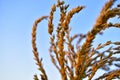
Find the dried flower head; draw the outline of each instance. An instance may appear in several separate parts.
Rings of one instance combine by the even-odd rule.
[[[120,41],[114,41],[114,42],[110,40],[103,44],[101,43],[96,46],[98,47],[94,47],[92,44],[92,43],[96,37],[97,34],[101,34],[103,35],[104,30],[111,28],[111,27],[120,28],[120,24],[119,22],[117,23],[108,22],[109,19],[118,16],[118,19],[120,19],[120,4],[117,5],[117,7],[112,8],[112,6],[116,0],[108,0],[103,7],[91,30],[86,34],[79,34],[71,35],[71,33],[70,35],[71,29],[69,26],[71,21],[71,19],[75,14],[80,12],[84,7],[85,6],[78,6],[75,8],[73,8],[69,11],[67,11],[70,5],[65,5],[65,1],[63,1],[57,0],[57,3],[52,6],[49,16],[44,16],[36,20],[33,26],[32,31],[32,43],[34,58],[39,68],[38,68],[41,73],[40,76],[41,76],[41,80],[48,80],[48,78],[45,70],[42,63],[42,57],[40,60],[39,55],[36,45],[36,34],[37,24],[42,20],[48,18],[48,32],[50,35],[50,50],[49,48],[51,60],[53,64],[58,70],[61,76],[61,79],[64,80],[83,80],[84,78],[88,78],[88,80],[92,80],[94,76],[96,79],[93,80],[95,80],[111,80],[115,78],[118,79],[120,79]],[[59,22],[56,29],[57,30],[55,30],[53,22],[54,18],[54,13],[57,9],[58,8],[60,12],[60,15]],[[108,71],[104,74],[101,74],[101,76],[95,77],[96,75],[98,70],[100,70],[101,69]],[[119,69],[114,70],[111,70],[111,66],[113,66],[113,65]],[[37,76],[38,75],[34,75],[34,80],[39,80]],[[76,39],[78,39],[77,43],[75,44],[72,42]],[[80,44],[84,38],[85,40],[81,46]],[[115,55],[119,55],[119,56],[115,56]],[[55,32],[52,31],[57,31]]]

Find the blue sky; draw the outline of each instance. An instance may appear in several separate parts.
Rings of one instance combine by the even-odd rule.
[[[37,73],[39,74],[39,70],[38,72],[37,67],[33,58],[31,43],[31,31],[34,20],[44,15],[49,15],[50,8],[52,4],[56,2],[56,0],[0,0],[0,80],[33,80],[33,76],[36,72]],[[96,19],[98,14],[99,14],[100,10],[105,2],[106,0],[66,0],[66,2],[71,4],[70,8],[71,7],[75,7],[78,5],[84,5],[87,7],[78,14],[76,14],[72,20],[70,25],[73,26],[73,30],[72,33],[87,33],[92,27]],[[38,35],[37,36],[37,44],[39,52],[41,57],[43,57],[43,64],[45,67],[49,76],[49,80],[60,80],[60,76],[59,76],[57,71],[54,66],[50,63],[49,52],[48,53],[49,43],[49,36],[47,32],[47,21],[45,20],[39,24],[39,27],[37,31]],[[108,40],[118,41],[119,40],[118,37],[120,35],[120,31],[119,29],[111,28],[110,30],[106,30],[103,36],[97,36],[97,37],[94,42],[95,45],[100,42],[105,42]],[[119,21],[116,19],[114,19],[110,21]],[[119,0],[115,3],[120,3],[120,1]],[[56,18],[58,17],[56,16],[55,16]]]

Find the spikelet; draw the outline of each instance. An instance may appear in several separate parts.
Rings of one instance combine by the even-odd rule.
[[[54,26],[52,22],[53,20],[54,13],[56,10],[56,5],[54,4],[51,9],[49,18],[48,25],[48,33],[51,35],[53,31]]]

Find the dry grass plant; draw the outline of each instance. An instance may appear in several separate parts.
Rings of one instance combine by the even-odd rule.
[[[92,80],[95,75],[97,74],[96,72],[100,69],[102,69],[108,71],[104,74],[95,79],[96,80],[111,80],[115,78],[120,79],[120,57],[116,57],[113,55],[120,54],[120,41],[115,42],[109,41],[103,44],[100,43],[96,48],[92,46],[92,43],[95,38],[97,34],[101,34],[103,31],[112,27],[120,28],[120,23],[116,23],[108,22],[109,19],[117,16],[119,20],[120,16],[120,4],[113,8],[111,8],[114,3],[117,0],[108,0],[103,7],[97,19],[94,24],[92,29],[86,34],[76,34],[72,36],[70,36],[70,33],[71,29],[69,26],[71,19],[75,14],[80,12],[84,7],[85,6],[79,6],[68,11],[67,10],[69,7],[69,5],[66,5],[64,1],[57,0],[57,3],[52,6],[49,16],[42,16],[42,17],[37,19],[34,24],[32,30],[32,43],[34,58],[39,69],[41,73],[40,76],[41,76],[41,80],[48,80],[48,77],[42,63],[42,59],[39,58],[39,54],[36,45],[36,34],[37,24],[41,22],[44,19],[48,18],[48,32],[50,36],[50,50],[49,48],[51,60],[54,65],[58,70],[61,76],[61,80],[83,80],[84,78],[88,78],[88,80]],[[54,18],[54,13],[56,10],[57,7],[60,11],[60,17],[58,25],[56,30],[54,30],[54,26],[53,21],[55,17]],[[115,69],[117,70],[110,71],[110,66],[113,65],[114,65],[119,68]],[[106,47],[106,46],[114,45],[114,47],[110,47],[107,49],[101,52],[100,50]],[[72,43],[77,37],[78,41],[75,46]],[[81,45],[83,46],[78,45],[80,44],[82,39],[85,39],[85,42]],[[37,75],[35,73],[34,78],[34,80],[39,80]],[[65,49],[65,45],[67,45],[67,49]],[[118,64],[113,63],[115,62],[118,62]]]

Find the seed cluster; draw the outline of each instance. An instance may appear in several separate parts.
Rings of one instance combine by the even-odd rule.
[[[42,63],[42,59],[39,58],[39,54],[36,45],[36,36],[37,24],[41,22],[44,19],[48,18],[48,32],[50,36],[50,47],[49,49],[51,60],[54,65],[58,70],[61,76],[61,80],[83,80],[84,78],[88,78],[88,80],[92,80],[95,75],[96,75],[98,70],[101,69],[102,69],[108,72],[104,74],[103,74],[94,80],[105,80],[120,79],[120,57],[115,56],[113,55],[118,55],[120,56],[120,41],[107,41],[106,43],[102,44],[101,43],[96,46],[98,47],[93,47],[92,43],[94,39],[95,39],[97,34],[101,34],[102,35],[104,30],[111,28],[111,27],[120,28],[120,23],[116,23],[108,22],[109,19],[117,16],[119,20],[120,16],[120,5],[119,3],[116,7],[112,8],[112,6],[116,0],[108,0],[103,7],[91,30],[87,33],[85,34],[76,34],[72,36],[70,35],[71,27],[69,26],[70,24],[71,19],[75,14],[80,12],[81,10],[85,8],[85,6],[77,6],[76,8],[72,8],[69,12],[68,9],[70,5],[66,5],[64,1],[57,0],[57,3],[52,5],[51,9],[50,14],[49,16],[43,16],[35,21],[35,22],[32,29],[32,45],[34,57],[35,60],[39,70],[41,72],[40,77],[41,75],[41,80],[48,80],[48,75],[47,75],[43,65]],[[54,14],[57,9],[59,9],[60,13],[59,23],[58,24],[56,30],[55,30],[53,22],[55,17],[53,16],[56,14]],[[111,66],[113,65],[117,67],[116,70],[111,70]],[[39,80],[37,75],[35,73],[34,78],[34,80]],[[73,42],[75,39],[79,39],[78,40],[75,45]],[[80,44],[83,39],[85,39],[85,41],[81,46]],[[108,47],[112,45],[115,45],[112,47]],[[113,63],[116,62],[118,63]]]

